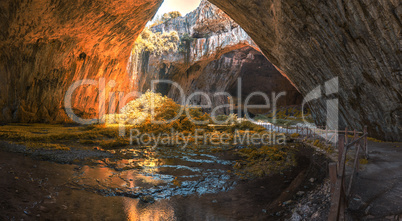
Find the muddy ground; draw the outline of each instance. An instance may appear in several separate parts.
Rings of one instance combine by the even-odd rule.
[[[0,220],[172,220],[281,220],[292,216],[291,207],[303,196],[297,193],[309,191],[320,185],[327,174],[327,158],[306,147],[300,147],[297,156],[297,166],[277,174],[258,178],[243,180],[231,172],[234,162],[239,157],[232,152],[204,153],[187,152],[171,154],[164,151],[147,157],[148,161],[131,161],[148,150],[147,149],[117,153],[93,150],[83,152],[78,150],[49,152],[44,150],[24,151],[24,146],[0,142]]]

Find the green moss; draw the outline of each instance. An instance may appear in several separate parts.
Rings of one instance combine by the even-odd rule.
[[[368,164],[368,160],[366,159],[360,159],[359,162],[362,166],[363,165]]]
[[[381,143],[385,141],[383,141],[375,138],[369,137],[368,136],[368,140],[372,141],[373,142]]]
[[[291,134],[292,139],[293,138],[297,138],[300,137],[300,134],[298,133],[295,133]]]
[[[122,148],[128,145],[129,145],[129,140],[121,137],[117,137],[117,138],[110,140],[104,140],[100,141],[100,146],[107,149],[111,149]]]
[[[280,108],[274,112],[273,111],[268,114],[264,115],[259,115],[254,118],[255,120],[259,120],[267,122],[274,123],[277,125],[287,126],[292,125],[306,121],[312,123],[313,121],[310,110],[308,109],[304,111],[306,112],[303,116],[303,113],[300,108],[301,107],[284,107]]]
[[[245,131],[248,130],[256,132],[262,132],[267,130],[262,126],[255,124],[249,121],[243,121],[239,123],[238,122],[233,125],[229,128],[228,127],[228,131],[233,132],[237,130],[241,130]]]
[[[30,149],[42,149],[53,150],[57,150],[70,151],[70,148],[60,144],[45,143],[35,142],[28,142],[30,143],[25,143],[26,147]]]
[[[275,146],[264,146],[260,148],[246,148],[240,149],[238,153],[243,159],[238,161],[234,166],[237,175],[245,179],[265,176],[270,174],[279,172],[289,167],[296,165],[294,149],[286,146],[277,145]]]

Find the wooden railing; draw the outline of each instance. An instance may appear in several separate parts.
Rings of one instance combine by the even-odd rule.
[[[363,151],[364,156],[367,160],[368,156],[368,152],[367,137],[368,139],[367,127],[365,127],[364,131],[362,136],[358,137],[356,132],[352,140],[348,144],[348,133],[345,133],[345,135],[339,135],[338,150],[338,162],[330,163],[329,166],[329,171],[331,183],[331,206],[329,215],[328,220],[332,221],[345,220],[345,210],[347,207],[348,198],[350,197],[351,190],[353,182],[353,179],[356,175],[359,169],[359,159],[361,151]],[[351,150],[354,145],[356,153],[355,155],[353,167],[349,182],[347,186],[344,184],[346,183],[345,174],[346,163],[347,153],[350,148]]]
[[[355,130],[348,130],[348,127],[343,130],[328,130],[327,128],[291,127],[282,127],[267,123],[258,122],[257,124],[263,126],[268,130],[273,131],[290,134],[292,133],[296,133],[300,134],[302,138],[311,138],[315,139],[317,135],[325,140],[326,144],[331,142],[334,143],[338,150],[338,157],[337,162],[329,163],[329,171],[331,186],[331,206],[328,220],[332,221],[345,220],[345,210],[347,206],[348,199],[350,196],[354,178],[357,174],[359,170],[359,159],[362,154],[368,160],[368,143],[367,141],[368,137],[367,128],[365,125],[363,133]],[[345,171],[348,150],[352,150],[354,146],[355,153],[352,171],[346,187]],[[350,141],[349,137],[352,134],[353,136]]]
[[[322,138],[325,142],[326,145],[330,144],[334,144],[336,146],[338,142],[338,138],[339,134],[344,134],[356,136],[365,132],[359,132],[355,130],[349,130],[346,127],[345,130],[330,130],[325,127],[319,127],[321,126],[316,127],[298,126],[280,126],[269,123],[261,122],[256,122],[256,124],[264,127],[270,131],[275,131],[280,133],[293,134],[295,133],[300,135],[300,138],[304,139],[305,138],[309,139]]]

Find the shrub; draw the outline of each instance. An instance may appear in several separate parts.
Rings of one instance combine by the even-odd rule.
[[[121,113],[119,116],[119,123],[134,126],[143,132],[155,132],[153,133],[169,132],[172,128],[178,131],[187,131],[194,132],[197,127],[205,127],[210,121],[210,117],[208,114],[204,113],[198,108],[191,108],[180,105],[176,103],[171,99],[158,93],[148,91],[137,99],[130,102],[124,107],[121,109]],[[113,118],[110,114],[107,118]],[[156,121],[164,123],[157,123],[152,121]],[[184,111],[180,114],[181,109]]]

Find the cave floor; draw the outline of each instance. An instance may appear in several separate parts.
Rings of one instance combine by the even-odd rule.
[[[349,203],[349,211],[355,219],[364,220],[402,220],[402,143],[382,142],[377,142],[369,141],[368,145],[369,149],[369,159],[368,164],[364,165],[362,169],[355,178],[352,190],[352,194]]]
[[[58,145],[53,150],[32,148],[28,149],[23,144],[0,141],[0,220],[20,219],[29,220],[45,219],[70,220],[191,220],[279,220],[290,214],[292,206],[283,207],[282,203],[290,199],[296,204],[299,198],[295,197],[297,192],[314,189],[326,177],[326,167],[319,169],[312,164],[311,156],[316,155],[312,149],[300,151],[298,166],[273,175],[251,180],[240,179],[232,170],[238,156],[231,151],[189,150],[159,148],[155,149],[139,148],[104,151],[91,147],[84,147],[81,141],[92,134],[85,130],[73,135],[81,138],[73,144],[71,140],[61,145],[73,147],[69,151]],[[400,220],[402,216],[402,156],[401,143],[394,143],[369,141],[369,162],[363,165],[355,179],[349,204],[348,213],[355,220]],[[54,126],[40,126],[29,130],[29,139],[45,141],[43,135],[52,131]],[[313,184],[308,181],[311,176],[317,178],[317,182]],[[60,134],[50,133],[51,139],[59,138]],[[7,135],[13,137],[18,135],[14,132]],[[67,127],[63,130],[70,131],[72,127]],[[301,178],[299,174],[308,174]]]
[[[23,152],[23,145],[0,141],[0,220],[165,220],[278,220],[290,213],[281,203],[290,199],[295,201],[296,193],[301,190],[307,191],[314,188],[322,182],[326,175],[325,171],[313,167],[309,159],[315,153],[310,148],[300,152],[301,156],[297,167],[287,169],[280,173],[260,178],[245,180],[238,177],[231,172],[237,156],[226,152],[217,153],[185,151],[178,153],[168,151],[164,149],[158,152],[147,149],[129,150],[107,153],[97,150],[37,150],[33,152]],[[314,184],[307,180],[313,176],[317,180]],[[72,160],[74,155],[85,160]],[[137,156],[142,160],[136,161]]]

